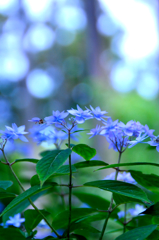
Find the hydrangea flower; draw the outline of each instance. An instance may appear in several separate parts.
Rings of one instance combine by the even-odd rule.
[[[141,205],[140,204],[136,204],[135,206],[136,207],[128,210],[128,211],[131,215],[132,216],[136,216],[142,212],[146,210],[146,208],[145,208]]]
[[[132,184],[136,184],[136,181],[134,180],[129,172],[125,172],[125,171],[122,173],[119,172],[117,178],[118,181],[121,181],[126,182]],[[116,172],[111,173],[110,175],[106,176],[105,180],[115,180],[115,176]]]
[[[132,120],[130,121],[125,124],[122,122],[118,123],[119,130],[120,128],[124,133],[125,135],[129,136],[133,136],[134,132],[134,121]]]
[[[138,215],[147,209],[145,208],[141,205],[140,204],[136,204],[135,207],[135,208],[128,209],[126,212],[126,214],[129,214],[134,217]],[[119,219],[122,218],[124,218],[125,214],[125,212],[123,211],[121,211],[117,213]],[[143,215],[142,213],[141,215]]]
[[[21,226],[21,222],[22,224],[25,220],[25,218],[21,218],[21,216],[19,212],[18,214],[17,214],[12,217],[10,215],[9,220],[7,220],[5,224],[1,223],[3,224],[0,224],[1,226],[6,227],[10,225],[11,225],[15,227],[20,227]]]
[[[99,135],[102,130],[102,128],[98,125],[97,124],[96,128],[90,130],[90,133],[86,133],[89,135],[93,135],[88,138],[91,138],[95,136],[95,135]]]
[[[157,151],[159,152],[159,135],[157,136],[153,136],[153,137],[150,142],[149,140],[147,143],[152,146],[155,146]]]
[[[110,131],[114,131],[113,132],[117,130],[116,128],[118,123],[118,120],[112,121],[111,117],[110,116],[105,124],[104,122],[105,126],[102,127],[103,129],[100,134],[102,135],[106,135],[109,134]]]
[[[139,143],[142,143],[147,137],[148,139],[148,137],[147,133],[143,134],[144,135],[140,134],[135,140],[129,141],[128,140],[129,146],[130,149],[132,147]],[[146,142],[145,141],[145,143],[146,143]]]
[[[107,118],[109,117],[104,115],[108,112],[104,111],[101,111],[100,107],[96,107],[95,109],[91,106],[90,105],[91,111],[92,115],[93,113],[94,118],[95,118],[100,121],[104,119],[101,118]]]
[[[87,120],[93,118],[91,114],[89,109],[85,110],[82,110],[77,104],[77,110],[74,109],[68,110],[67,109],[68,113],[69,113],[74,116],[75,116],[75,121],[79,124],[81,124],[85,122],[85,120]]]
[[[57,124],[61,123],[60,124],[64,122],[64,120],[68,115],[69,114],[63,111],[61,112],[57,110],[58,111],[53,111],[52,114],[52,116],[46,117],[44,119],[48,125],[55,123],[59,123]]]
[[[47,141],[49,139],[48,136],[47,137],[44,133],[44,131],[47,126],[46,124],[41,124],[43,125],[34,125],[30,130],[29,128],[29,132],[32,134],[30,135],[33,139],[33,140],[39,144],[44,141]]]
[[[117,213],[119,219],[124,218],[125,214],[125,212],[123,211],[121,211]],[[126,211],[126,213],[127,213],[127,212]]]
[[[6,139],[10,141],[13,141],[14,139],[18,139],[18,138],[23,141],[26,142],[28,142],[27,138],[24,136],[22,135],[29,133],[24,131],[25,129],[25,125],[18,127],[17,126],[14,122],[12,125],[12,128],[8,126],[6,126],[6,130],[4,131],[1,130],[0,133],[2,133],[2,134],[1,138],[5,140]]]

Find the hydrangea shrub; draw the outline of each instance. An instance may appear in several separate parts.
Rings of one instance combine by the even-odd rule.
[[[140,143],[149,145],[154,148],[159,152],[159,136],[154,136],[154,130],[149,129],[147,125],[143,126],[141,123],[132,120],[125,124],[106,115],[107,111],[101,111],[100,107],[81,109],[77,104],[77,109],[73,109],[61,112],[53,110],[52,115],[44,118],[34,117],[29,121],[33,123],[33,127],[29,129],[30,135],[37,144],[45,142],[54,144],[55,149],[47,151],[41,153],[42,159],[37,159],[31,158],[17,159],[11,163],[6,155],[5,148],[7,143],[19,139],[24,142],[28,141],[25,130],[25,126],[18,127],[14,122],[11,127],[7,126],[5,130],[1,130],[0,145],[0,149],[3,155],[3,159],[0,163],[7,165],[21,189],[21,194],[18,195],[7,190],[13,183],[9,179],[6,181],[0,181],[0,198],[6,199],[9,203],[1,213],[2,221],[0,225],[0,236],[4,239],[22,240],[25,239],[69,239],[86,240],[91,239],[94,233],[96,237],[92,239],[107,239],[108,230],[107,226],[110,219],[119,224],[120,229],[115,229],[116,235],[116,240],[122,240],[127,239],[131,240],[154,239],[159,239],[159,202],[152,200],[151,196],[158,194],[159,176],[154,174],[146,174],[140,171],[122,169],[122,167],[150,165],[149,166],[159,167],[159,164],[152,162],[131,162],[121,163],[123,153],[131,148]],[[89,138],[99,135],[105,138],[109,144],[109,149],[111,148],[117,153],[117,160],[115,164],[109,164],[102,160],[93,160],[96,154],[96,149],[83,143],[81,144],[72,144],[71,139],[76,140],[81,131],[85,131],[80,127],[86,120],[90,121],[95,119],[101,123],[87,133]],[[57,195],[57,189],[65,208],[58,212],[57,216],[52,216],[52,214],[44,209],[39,209],[34,202],[40,197],[49,193]],[[114,169],[112,173],[103,179],[86,182],[76,186],[73,176],[82,169],[94,167],[98,170]],[[19,162],[31,162],[36,165],[36,170],[37,174],[32,177],[30,181],[30,188],[25,189],[13,169],[13,165]],[[96,193],[96,189],[111,192],[110,202]],[[81,207],[75,206],[72,201],[75,196],[83,203]],[[58,183],[58,177],[68,175],[68,181]],[[79,159],[75,164],[73,157],[75,152]],[[99,221],[101,224],[97,228],[91,223]],[[61,149],[61,144],[65,142],[65,149]],[[128,207],[130,203],[135,205],[133,209]],[[94,189],[94,193],[89,192],[90,187]],[[42,228],[47,231],[47,235],[42,232]],[[82,191],[85,187],[88,191]],[[68,159],[69,164],[65,164]],[[27,208],[32,205],[32,209]]]

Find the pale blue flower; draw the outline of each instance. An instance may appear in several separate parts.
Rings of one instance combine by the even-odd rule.
[[[64,120],[68,115],[68,113],[66,113],[63,111],[61,112],[57,110],[58,111],[54,111],[52,112],[52,116],[46,117],[44,119],[48,125],[55,123],[60,123],[60,124],[64,122]]]
[[[104,115],[108,112],[104,111],[101,111],[100,107],[96,107],[95,109],[91,106],[90,105],[91,111],[92,115],[93,113],[94,118],[95,118],[100,121],[101,120],[103,119],[101,118],[107,118],[109,117]]]
[[[118,173],[117,180],[120,181],[126,182],[132,184],[136,184],[136,181],[134,180],[129,172],[124,172],[126,171],[122,172],[123,173],[120,172]],[[106,180],[115,180],[115,176],[116,172],[111,173],[110,175],[106,176],[107,177],[103,179]]]
[[[90,130],[90,133],[86,133],[89,135],[93,135],[88,138],[91,138],[95,136],[95,135],[99,135],[102,129],[98,124],[96,127],[96,128]]]
[[[13,216],[15,217],[9,217],[9,219],[10,220],[6,221],[6,225],[11,225],[15,227],[20,227],[21,223],[23,223],[25,220],[25,218],[21,218],[21,217],[20,213],[17,214]]]
[[[155,146],[157,151],[159,152],[159,135],[157,136],[153,136],[153,140],[152,138],[151,141],[146,142],[151,146]]]
[[[136,204],[135,206],[136,207],[128,210],[128,211],[131,215],[132,216],[136,216],[142,212],[146,210],[146,208],[145,208],[141,205],[140,204]]]
[[[129,145],[128,149],[129,148],[130,148],[134,146],[139,143],[145,143],[147,142],[143,142],[147,137],[148,139],[147,133],[146,133],[142,135],[140,134],[141,135],[137,137],[136,140],[128,141]]]
[[[117,130],[117,127],[116,129],[118,122],[118,120],[112,121],[111,117],[109,117],[106,123],[103,123],[106,125],[101,128],[103,129],[100,134],[102,135],[106,135],[110,133],[110,131],[114,131],[113,132]]]
[[[121,211],[117,213],[119,219],[124,218],[125,214],[125,212],[123,211]]]
[[[73,109],[69,110],[67,110],[70,114],[75,116],[75,121],[79,124],[81,124],[85,122],[85,120],[87,120],[93,118],[93,117],[90,112],[90,110],[86,109],[88,110],[82,110],[77,104],[77,110]]]
[[[18,127],[17,126],[14,122],[12,125],[12,128],[8,126],[6,126],[6,130],[4,131],[1,130],[0,133],[2,133],[2,134],[1,138],[4,139],[6,139],[12,141],[15,139],[19,139],[18,138],[23,141],[26,142],[28,142],[27,138],[24,136],[22,135],[29,133],[24,131],[25,129],[25,125]]]

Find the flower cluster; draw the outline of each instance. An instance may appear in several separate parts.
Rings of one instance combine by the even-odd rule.
[[[100,109],[100,107],[93,108],[91,105],[89,109],[84,110],[77,105],[77,109],[73,109],[65,111],[53,111],[51,116],[45,117],[44,120],[38,117],[35,117],[28,121],[34,122],[36,125],[30,130],[32,138],[39,144],[44,141],[53,143],[58,146],[67,138],[68,130],[72,133],[71,135],[72,137],[79,132],[80,129],[77,128],[77,125],[85,122],[86,120],[94,118],[103,123],[103,126],[96,125],[96,128],[90,130],[89,134],[90,138],[97,135],[101,135],[105,137],[109,144],[109,149],[112,148],[116,151],[123,153],[127,148],[130,148],[139,143],[146,143],[157,148],[156,149],[159,153],[159,136],[154,136],[153,134],[154,130],[150,130],[147,125],[143,126],[140,122],[138,122],[131,120],[125,124],[117,120],[113,121],[110,117],[106,116],[107,112]],[[28,141],[24,135],[28,133],[24,131],[26,126],[17,127],[16,123],[12,123],[12,128],[7,126],[5,131],[0,131],[1,137],[2,142],[7,140],[12,141],[19,138],[21,140],[26,142]],[[69,116],[70,113],[73,116],[69,117],[69,123],[67,123],[65,119]],[[144,141],[148,138],[150,138],[150,141]],[[48,130],[51,125],[52,129]],[[4,143],[1,143],[2,146]]]

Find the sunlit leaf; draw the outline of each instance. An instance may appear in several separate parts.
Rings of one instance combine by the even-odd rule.
[[[85,144],[77,144],[79,145],[75,145],[72,149],[73,151],[82,157],[86,160],[89,160],[93,158],[96,154],[96,150],[93,148],[92,148]]]
[[[39,161],[36,167],[37,173],[39,177],[41,184],[41,185],[54,173],[60,168],[67,159],[71,153],[71,149],[68,149],[64,150],[56,150],[52,151],[45,156],[40,160]]]

